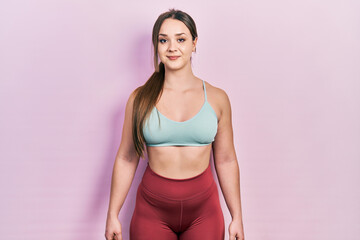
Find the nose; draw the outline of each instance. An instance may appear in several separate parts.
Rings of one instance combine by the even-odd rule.
[[[171,51],[175,51],[177,49],[177,45],[176,41],[170,41],[168,50]]]

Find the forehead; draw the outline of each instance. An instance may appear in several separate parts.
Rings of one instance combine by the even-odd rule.
[[[159,34],[165,34],[169,36],[173,36],[178,33],[185,33],[188,37],[190,34],[190,32],[186,25],[181,21],[180,20],[168,18],[169,19],[164,20],[162,24],[160,29]]]

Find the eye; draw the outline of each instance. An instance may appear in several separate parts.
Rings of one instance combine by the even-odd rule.
[[[184,40],[180,42],[184,42],[186,40],[182,38],[178,40]]]
[[[161,43],[165,43],[161,41],[164,41],[162,40],[167,41],[165,39],[160,39],[159,42]]]

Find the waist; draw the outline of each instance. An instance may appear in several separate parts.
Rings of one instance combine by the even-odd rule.
[[[179,179],[170,178],[162,176],[156,173],[152,170],[148,163],[140,184],[153,194],[164,198],[176,200],[183,200],[192,198],[202,194],[210,189],[215,183],[211,169],[210,162],[208,166],[202,173],[195,176],[189,178]]]

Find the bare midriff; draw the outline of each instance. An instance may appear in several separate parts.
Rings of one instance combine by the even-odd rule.
[[[202,146],[163,146],[159,147],[147,146],[148,159],[150,168],[157,174],[168,178],[179,179],[183,179],[190,178],[204,172],[209,165],[210,156],[211,152],[212,144]]]

